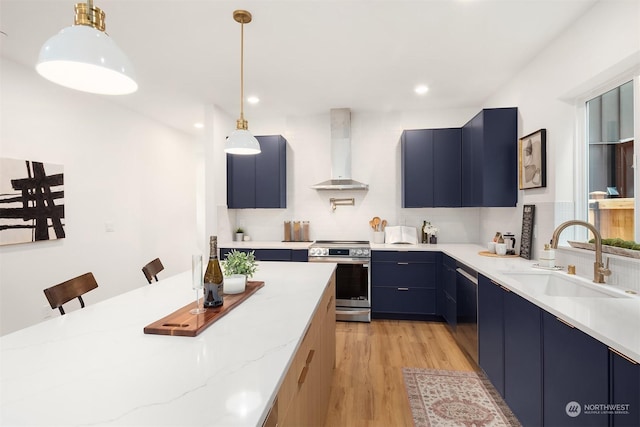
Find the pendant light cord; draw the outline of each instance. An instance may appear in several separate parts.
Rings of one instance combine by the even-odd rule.
[[[244,90],[244,55],[243,51],[244,41],[244,20],[241,24],[241,51],[240,72],[241,82],[240,95],[240,120],[244,120],[243,110]]]

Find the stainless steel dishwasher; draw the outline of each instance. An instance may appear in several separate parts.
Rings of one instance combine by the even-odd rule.
[[[460,267],[456,269],[456,291],[457,311],[456,315],[457,325],[455,331],[455,338],[458,343],[472,358],[478,364],[478,341],[477,318],[477,291],[478,285],[477,272],[469,269]]]

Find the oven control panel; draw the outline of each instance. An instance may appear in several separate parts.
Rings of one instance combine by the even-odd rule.
[[[307,255],[316,257],[321,256],[344,257],[357,258],[370,258],[370,249],[366,248],[338,248],[316,247],[310,247]]]

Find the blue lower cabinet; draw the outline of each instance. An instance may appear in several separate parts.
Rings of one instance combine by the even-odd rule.
[[[372,293],[371,299],[372,303],[372,311],[380,317],[385,317],[380,315],[388,314],[405,315],[409,316],[414,315],[431,315],[435,314],[436,306],[436,299],[435,290],[416,287],[371,287]]]
[[[610,350],[611,393],[611,404],[616,405],[625,405],[615,407],[611,422],[612,427],[636,427],[640,426],[640,363]]]
[[[559,426],[563,427],[576,426],[608,426],[610,415],[590,409],[595,405],[607,404],[609,400],[609,350],[605,345],[572,326],[561,321],[547,312],[543,312],[543,423],[545,427]]]
[[[500,395],[504,397],[505,388],[504,383],[504,320],[503,291],[500,285],[482,275],[478,276],[478,352],[479,364]]]
[[[308,250],[306,249],[296,249],[291,251],[291,261],[298,262],[308,262]]]
[[[434,252],[410,251],[373,251],[371,262],[371,299],[372,317],[377,318],[400,319],[414,320],[435,318],[437,311],[437,298],[438,268],[440,261],[440,253]]]
[[[543,422],[542,401],[542,312],[540,308],[512,292],[503,291],[504,313],[504,374],[505,401],[523,426],[541,426]]]
[[[254,255],[256,260],[261,261],[292,261],[292,250],[288,249],[254,249],[242,248],[240,249],[235,249],[237,251],[242,252],[249,252],[254,251]],[[226,258],[226,254],[232,251],[234,248],[220,248],[220,259],[223,260]],[[297,255],[298,257],[301,255]]]

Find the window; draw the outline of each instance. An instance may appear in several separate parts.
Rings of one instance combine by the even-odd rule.
[[[635,176],[634,161],[635,155],[634,124],[634,81],[630,80],[586,102],[586,113],[587,173],[588,177],[587,188],[588,211],[587,218],[600,232],[603,238],[620,238],[624,240],[637,240],[636,222],[637,212],[635,193]]]

